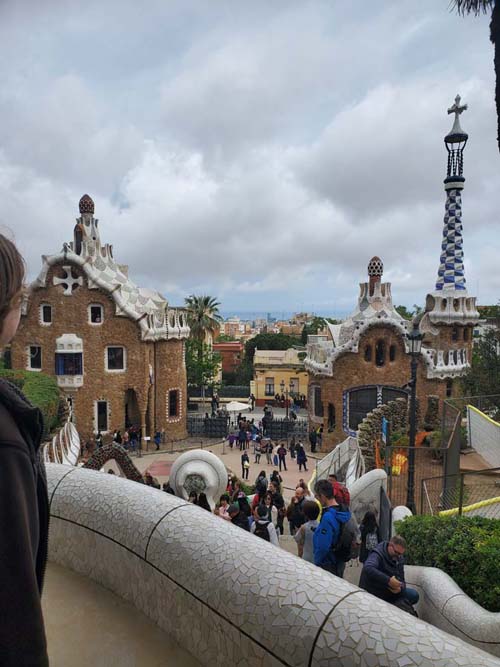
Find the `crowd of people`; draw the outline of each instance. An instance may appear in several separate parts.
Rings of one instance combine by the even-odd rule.
[[[406,586],[403,562],[406,545],[402,537],[395,535],[388,541],[382,541],[375,512],[367,511],[359,525],[350,509],[350,495],[347,487],[338,481],[335,475],[316,482],[313,495],[302,478],[289,503],[285,502],[282,492],[283,481],[278,470],[274,470],[268,479],[266,470],[262,470],[255,481],[255,492],[250,501],[243,489],[243,483],[234,476],[229,478],[227,489],[213,510],[203,494],[191,496],[189,500],[238,527],[253,534],[279,547],[279,537],[284,534],[284,521],[287,520],[289,532],[295,540],[299,557],[339,577],[343,577],[346,565],[350,560],[357,559],[363,564],[359,585],[368,592],[415,615],[414,606],[418,601],[418,592]]]

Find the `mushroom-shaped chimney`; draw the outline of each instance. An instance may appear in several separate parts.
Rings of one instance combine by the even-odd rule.
[[[94,215],[94,202],[88,194],[84,194],[81,198],[79,202],[79,210],[81,215],[88,214]]]
[[[369,292],[370,296],[373,295],[374,291],[375,284],[380,282],[383,274],[383,262],[378,256],[374,256],[370,261],[368,265],[369,287]]]

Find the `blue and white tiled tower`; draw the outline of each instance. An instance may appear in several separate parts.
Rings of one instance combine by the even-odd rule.
[[[439,270],[434,292],[427,295],[425,311],[420,323],[420,329],[426,334],[422,351],[428,365],[428,377],[440,379],[451,378],[461,375],[469,369],[472,346],[472,329],[479,319],[479,314],[476,308],[476,299],[467,293],[463,259],[462,212],[461,193],[464,187],[465,179],[463,175],[463,154],[468,138],[460,124],[460,115],[467,109],[467,105],[460,105],[460,96],[456,95],[454,104],[448,110],[448,114],[455,114],[453,127],[444,139],[448,155],[447,174],[444,183],[446,194],[445,212]]]
[[[455,114],[454,124],[450,132],[444,139],[448,154],[447,176],[444,182],[447,195],[444,222],[442,248],[436,290],[465,290],[465,281],[463,261],[463,253],[461,195],[465,180],[463,176],[463,151],[467,142],[468,136],[462,129],[460,125],[460,114],[467,109],[467,105],[460,105],[460,97],[458,94],[453,105],[447,112]]]

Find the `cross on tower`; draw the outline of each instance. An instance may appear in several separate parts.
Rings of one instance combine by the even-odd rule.
[[[55,276],[53,278],[53,285],[62,285],[64,288],[64,295],[72,295],[74,289],[78,286],[83,285],[83,280],[82,276],[74,277],[72,271],[72,266],[62,266],[62,268],[65,271],[66,275],[63,279]]]
[[[459,115],[464,111],[468,109],[467,104],[460,106],[461,97],[457,94],[455,101],[452,107],[451,107],[447,110],[448,114],[455,113],[455,122],[459,122]]]

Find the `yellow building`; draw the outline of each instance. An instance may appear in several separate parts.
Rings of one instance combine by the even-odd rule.
[[[254,378],[251,388],[256,398],[256,404],[261,405],[274,400],[275,395],[280,395],[288,393],[295,398],[301,396],[308,396],[308,374],[304,367],[304,363],[299,356],[300,352],[296,349],[291,348],[285,351],[275,350],[255,350],[254,361]]]

